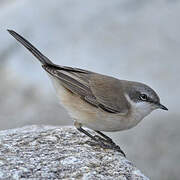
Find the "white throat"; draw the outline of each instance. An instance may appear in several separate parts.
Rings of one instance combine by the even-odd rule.
[[[125,96],[127,100],[130,104],[131,106],[130,111],[129,118],[133,120],[131,121],[134,121],[134,126],[140,122],[144,117],[151,113],[154,109],[153,110],[152,105],[146,102],[138,102],[136,103],[130,99],[130,97],[126,94]]]

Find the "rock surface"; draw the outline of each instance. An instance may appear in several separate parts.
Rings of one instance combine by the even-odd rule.
[[[111,179],[115,180],[136,179],[143,179],[147,180],[148,178],[143,175],[132,163],[125,158],[121,156],[121,154],[112,150],[104,150],[96,145],[87,137],[79,132],[73,127],[63,127],[41,126],[27,126],[22,128],[0,131],[0,179],[84,179],[82,180],[91,179]]]

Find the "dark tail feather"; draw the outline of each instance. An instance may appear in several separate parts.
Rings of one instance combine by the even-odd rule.
[[[38,50],[29,42],[24,38],[20,35],[14,31],[12,30],[7,30],[12,36],[24,46],[40,61],[43,65],[54,65],[51,61]]]

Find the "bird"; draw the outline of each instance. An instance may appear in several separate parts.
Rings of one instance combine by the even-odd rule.
[[[103,148],[113,149],[119,152],[126,157],[126,155],[120,147],[109,137],[102,132],[113,132],[125,130],[135,127],[145,117],[153,111],[157,109],[168,110],[165,106],[160,103],[160,99],[157,93],[152,88],[145,84],[139,82],[124,80],[122,80],[109,76],[83,69],[64,66],[54,64],[49,58],[44,55],[34,46],[30,42],[13,30],[6,30],[39,60],[43,68],[49,76],[56,91],[59,100],[74,121],[74,126],[80,131],[92,139]],[[92,135],[92,133],[88,132],[84,127],[88,128],[95,131],[96,135]]]

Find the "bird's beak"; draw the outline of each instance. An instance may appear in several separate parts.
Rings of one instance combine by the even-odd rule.
[[[158,104],[158,108],[165,110],[168,110],[168,108],[167,108],[163,105],[162,104]]]

